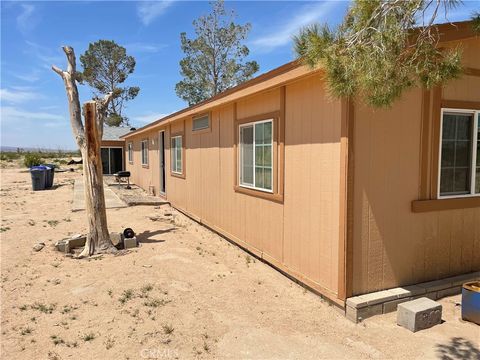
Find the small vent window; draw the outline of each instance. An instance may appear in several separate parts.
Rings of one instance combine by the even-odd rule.
[[[196,131],[210,128],[209,115],[207,114],[204,115],[200,116],[193,119],[192,131]]]

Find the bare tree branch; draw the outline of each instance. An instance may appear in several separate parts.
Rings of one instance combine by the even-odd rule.
[[[62,77],[63,79],[63,71],[59,68],[54,65],[52,65],[52,70]]]
[[[70,121],[72,129],[77,145],[81,150],[85,145],[85,134],[81,116],[81,110],[78,91],[76,83],[76,64],[74,51],[72,47],[68,46],[63,46],[62,48],[66,55],[68,64],[66,72],[55,66],[52,66],[52,70],[61,76],[64,81],[68,101],[69,105]]]
[[[113,100],[114,96],[113,92],[109,92],[109,93],[105,95],[103,99],[99,99],[97,98],[93,100],[95,100],[96,108],[96,114],[97,127],[99,134],[100,140],[103,136],[103,134],[104,122],[106,117],[106,113],[108,108],[109,103]]]

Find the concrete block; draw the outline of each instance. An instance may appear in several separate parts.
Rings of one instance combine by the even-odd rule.
[[[392,312],[397,311],[397,306],[402,303],[412,300],[411,296],[407,298],[404,298],[393,300],[383,303],[383,312],[384,314]]]
[[[412,292],[404,288],[401,287],[390,289],[387,291],[397,297],[398,299],[402,298],[406,298],[412,296]]]
[[[83,247],[85,246],[86,238],[86,236],[81,236],[79,237],[78,237],[67,239],[69,250],[76,248]]]
[[[136,237],[132,237],[134,238],[126,238],[122,241],[124,241],[124,249],[126,249],[133,248],[138,246]]]
[[[462,286],[456,286],[454,287],[438,291],[437,294],[437,299],[440,299],[444,297],[456,295],[461,293],[462,289]]]
[[[346,305],[351,307],[354,308],[361,308],[367,306],[367,300],[365,299],[361,296],[356,296],[354,297],[348,298],[346,302]]]
[[[54,246],[55,246],[56,250],[62,252],[67,252],[66,250],[68,246],[66,240],[59,240],[61,241],[57,241]]]
[[[437,292],[435,291],[433,292],[428,292],[422,296],[417,298],[425,297],[430,298],[428,299],[434,300],[438,299]]]
[[[413,332],[429,328],[433,326],[441,323],[442,311],[442,305],[437,302],[425,297],[424,297],[399,304],[398,303],[397,318],[397,324]]]
[[[384,291],[380,291],[372,293],[362,295],[363,300],[364,299],[368,301],[367,302],[368,306],[379,304],[388,301],[396,299],[398,297],[393,293],[392,293],[388,290],[382,290]]]
[[[467,274],[466,274],[455,276],[451,278],[451,282],[453,286],[461,286],[465,283],[470,281],[474,281],[476,280],[475,275],[477,273],[469,273]]]
[[[425,288],[418,285],[411,285],[407,286],[404,286],[401,288],[409,292],[410,292],[410,296],[414,296],[421,295],[426,293],[426,289]]]
[[[383,313],[383,305],[381,304],[376,304],[378,305],[374,305],[361,308],[358,309],[353,307],[347,306],[346,309],[346,317],[350,320],[356,323],[373,316],[378,315]]]
[[[432,292],[445,289],[450,287],[453,286],[450,278],[444,278],[446,279],[437,280],[418,284],[418,286],[425,288],[426,292]]]

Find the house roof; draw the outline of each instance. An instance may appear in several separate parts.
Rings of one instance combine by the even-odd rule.
[[[206,100],[168,115],[142,127],[121,136],[122,139],[150,130],[159,124],[164,125],[186,117],[195,115],[206,111],[215,106],[219,106],[257,92],[280,86],[287,82],[316,72],[321,73],[322,69],[318,68],[314,69],[308,67],[304,65],[298,60],[294,60],[263,74],[229,89]],[[471,25],[472,21],[461,21],[434,25],[437,29],[439,34],[440,42],[456,41],[476,36],[472,30]]]
[[[131,131],[129,127],[120,127],[104,126],[102,140],[107,141],[125,141],[121,137]]]
[[[149,130],[160,124],[164,125],[185,117],[201,113],[215,106],[222,105],[248,95],[275,87],[293,79],[307,75],[313,72],[319,71],[319,69],[311,69],[295,60],[238,85],[199,103],[183,109],[155,121],[125,135],[121,138],[126,138]]]

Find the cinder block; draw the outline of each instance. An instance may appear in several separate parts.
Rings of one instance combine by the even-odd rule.
[[[397,288],[389,289],[388,292],[396,296],[396,298],[400,299],[401,298],[407,298],[411,296],[412,296],[412,292],[410,290],[400,287]]]
[[[437,294],[437,299],[440,299],[444,297],[456,295],[461,293],[462,289],[462,287],[460,286],[456,286],[451,288],[438,291]]]
[[[426,293],[426,289],[425,288],[418,285],[408,285],[410,286],[405,286],[401,288],[410,292],[410,296],[414,296],[421,295]]]
[[[382,290],[384,291],[380,291],[372,293],[362,295],[361,297],[367,301],[368,306],[379,304],[388,301],[396,299],[398,297],[393,293],[389,292],[389,290]]]
[[[55,246],[56,250],[62,252],[69,252],[67,251],[66,251],[68,246],[67,247],[67,242],[64,240],[59,240],[61,241],[57,241],[54,246]]]
[[[124,249],[126,249],[133,248],[138,246],[136,237],[132,237],[134,238],[126,238],[122,241],[124,241]]]
[[[476,273],[467,273],[469,274],[465,274],[452,277],[451,280],[453,286],[461,286],[465,283],[471,281],[475,281],[476,279]]]
[[[69,249],[70,250],[75,248],[84,247],[86,242],[86,236],[79,236],[81,237],[77,237],[69,239],[67,241]]]
[[[347,299],[346,305],[351,307],[354,308],[361,308],[367,306],[367,300],[362,297],[363,296],[356,296]]]
[[[395,300],[390,301],[383,303],[383,312],[384,314],[392,312],[397,311],[397,306],[402,303],[405,302],[409,301],[413,298],[408,297],[410,298],[403,298]]]
[[[346,309],[346,317],[350,320],[356,323],[373,316],[376,315],[382,314],[383,310],[383,304],[376,304],[378,305],[374,305],[361,308],[358,309],[353,307],[347,306]]]
[[[445,289],[450,287],[453,286],[452,283],[451,278],[444,278],[446,279],[437,280],[418,284],[418,286],[425,288],[427,293]]]
[[[413,332],[429,328],[433,326],[441,323],[442,311],[442,305],[426,297],[423,297],[418,299],[402,303],[398,305],[397,318],[397,324]]]

